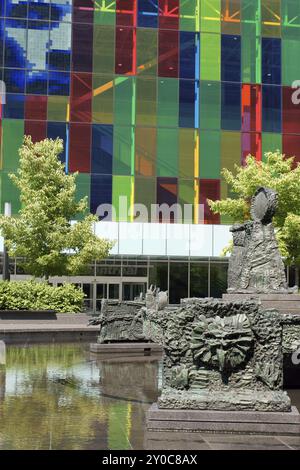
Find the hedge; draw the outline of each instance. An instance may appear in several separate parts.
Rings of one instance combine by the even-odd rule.
[[[0,310],[29,310],[33,311],[48,310],[53,310],[60,313],[74,313],[81,312],[83,308],[83,300],[85,296],[82,290],[71,284],[65,284],[58,287],[54,287],[45,282],[37,282],[32,280],[23,282],[11,281],[0,281]]]

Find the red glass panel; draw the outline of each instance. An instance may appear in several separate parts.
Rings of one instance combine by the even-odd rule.
[[[72,32],[72,70],[79,72],[92,72],[93,60],[93,27],[88,24],[79,24],[73,23]]]
[[[28,120],[43,120],[43,121],[47,120],[47,96],[31,95],[26,95],[25,98],[25,119]]]
[[[261,89],[261,85],[242,84],[242,130],[248,132],[261,132],[262,120]]]
[[[179,30],[179,0],[159,0],[159,28],[164,29],[174,29]]]
[[[220,216],[217,214],[213,214],[208,205],[207,199],[215,200],[220,199],[220,179],[200,179],[199,203],[204,205],[204,224],[220,224]]]
[[[116,25],[119,26],[136,26],[137,16],[137,0],[116,0]]]
[[[282,87],[283,109],[282,111],[283,115],[283,124],[282,122],[283,129],[283,133],[296,133],[300,134],[300,108],[299,104],[293,104],[292,96],[295,91],[295,89],[288,87]]]
[[[169,77],[178,78],[178,31],[167,31],[159,30],[159,56],[158,71],[158,75],[164,77]]]
[[[93,23],[94,0],[73,0],[73,20],[74,22],[83,23]]]
[[[242,133],[242,166],[243,164],[244,166],[246,157],[250,154],[253,156],[255,156],[256,160],[261,161],[262,159],[262,144],[261,133]]]
[[[287,157],[290,157],[295,156],[294,165],[295,165],[300,162],[300,135],[291,135],[283,134],[282,138],[282,142],[283,152]]]
[[[71,84],[70,112],[70,120],[73,122],[91,122],[92,98],[92,74],[84,73],[72,73]]]
[[[25,120],[24,130],[24,134],[26,135],[30,135],[31,136],[34,143],[43,140],[47,137],[47,123],[48,122],[44,121]]]
[[[177,178],[166,178],[159,177],[157,180],[157,205],[166,204],[167,206],[171,206],[177,203],[177,195],[178,187]],[[159,212],[158,217],[158,222],[170,223],[174,223],[176,215],[171,211],[169,220],[166,220],[161,212]]]
[[[126,74],[131,75],[136,73],[136,30],[132,28],[118,27],[116,29],[116,39],[115,62],[115,74]]]
[[[73,172],[77,171],[85,173],[91,173],[91,125],[87,124],[83,124],[71,123],[70,126],[69,163],[69,171]]]

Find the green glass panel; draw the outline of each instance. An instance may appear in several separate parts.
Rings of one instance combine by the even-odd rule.
[[[93,42],[93,72],[96,73],[109,73],[109,74],[114,72],[115,50],[115,28],[108,26],[104,26],[94,25]]]
[[[137,83],[136,88],[136,124],[143,126],[156,126],[156,80],[154,79],[138,77],[136,80]]]
[[[137,31],[137,71],[138,75],[149,76],[156,76],[157,72],[157,30],[138,28]]]
[[[157,176],[178,177],[178,129],[174,129],[158,128],[157,133]]]
[[[15,119],[4,119],[2,122],[3,141],[2,150],[2,169],[7,170],[16,171],[18,167],[19,162],[19,158],[18,151],[21,146],[23,141],[24,131],[24,121]]]
[[[187,178],[194,177],[194,169],[195,147],[195,131],[192,129],[188,129],[180,128],[179,131],[179,177],[183,178]]]
[[[151,204],[154,204],[156,200],[156,178],[140,177],[135,177],[135,198],[134,200],[135,204],[143,204],[147,209],[148,213],[148,217],[145,221],[146,222],[150,221],[151,209]]]
[[[220,82],[216,82],[200,81],[200,129],[220,129],[221,109],[221,89]]]
[[[294,59],[300,57],[300,37],[299,40],[291,39],[282,39],[282,85],[291,86],[293,82],[300,79],[300,60]]]
[[[174,78],[164,78],[157,80],[157,92],[158,96],[157,103],[157,125],[160,127],[168,126],[169,127],[178,127],[178,120],[179,98],[179,80]]]
[[[277,133],[262,133],[262,156],[263,162],[265,159],[265,153],[269,152],[273,152],[277,150],[282,151],[282,135]]]
[[[282,37],[286,39],[300,39],[300,2],[297,0],[285,0],[281,2],[282,28]]]
[[[75,192],[76,201],[78,201],[87,196],[87,202],[88,206],[87,206],[89,209],[90,205],[90,174],[84,173],[78,173],[77,177],[76,178],[76,194]],[[89,210],[87,209],[85,213],[76,218],[78,219],[82,219],[85,214],[86,216],[89,212]]]
[[[241,52],[242,58],[242,81],[245,83],[261,83],[261,17],[260,0],[243,0],[242,5],[242,14],[241,12],[242,20],[241,30],[242,34],[241,36],[242,48]]]
[[[200,0],[180,0],[180,31],[199,31],[200,21]]]
[[[189,223],[189,224],[193,223],[193,211],[195,194],[194,185],[194,180],[179,179],[179,189],[178,200],[182,210],[182,219],[185,223]],[[184,205],[190,205],[191,207],[185,209]]]
[[[117,125],[127,125],[134,124],[135,118],[135,89],[136,91],[135,78],[133,77],[116,77],[115,80],[114,108],[114,123]]]
[[[221,32],[221,0],[201,0],[200,9],[200,30],[206,32]]]
[[[262,37],[280,37],[281,33],[281,0],[261,0],[261,11],[262,33]]]
[[[21,207],[19,196],[20,196],[19,191],[9,177],[7,172],[2,171],[0,175],[0,209],[2,214],[4,211],[4,205],[7,201],[11,203],[12,214],[15,215],[17,214]]]
[[[113,107],[114,85],[113,77],[99,75],[93,74],[93,96],[92,100],[93,104],[92,116],[93,122],[98,123],[109,124],[113,124]]]
[[[64,122],[68,121],[69,117],[68,116],[68,111],[69,97],[65,96],[48,96],[47,112],[48,120],[49,121],[59,121]]]
[[[114,25],[115,23],[116,1],[114,0],[98,0],[94,2],[95,6],[94,7],[94,24],[103,25]]]
[[[236,34],[240,35],[241,20],[240,16],[241,12],[241,0],[222,0],[221,9],[221,16],[222,20],[221,25],[221,30],[222,34],[230,34],[234,35]]]
[[[200,131],[200,162],[199,166],[201,179],[216,179],[220,178],[220,163],[221,155],[220,157],[221,147],[221,132],[215,131]]]
[[[221,52],[220,35],[218,34],[201,33],[200,44],[201,44],[200,51],[200,72],[201,80],[209,80],[220,81],[220,62]]]
[[[221,169],[225,168],[229,170],[234,171],[234,165],[236,164],[240,166],[241,162],[241,134],[238,132],[230,132],[223,131],[221,134]],[[228,197],[232,197],[231,191],[223,177],[222,176],[221,183],[221,198],[224,199]]]
[[[113,156],[113,173],[117,175],[132,175],[132,158],[134,155],[133,128],[128,126],[119,126],[115,125],[114,128]]]
[[[116,211],[116,215],[117,221],[129,221],[130,217],[126,208],[126,206],[128,210],[130,207],[131,201],[132,181],[132,177],[128,176],[113,176],[113,188],[112,203]],[[119,200],[121,196],[123,199]]]

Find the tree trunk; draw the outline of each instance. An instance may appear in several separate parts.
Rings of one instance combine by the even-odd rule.
[[[299,266],[295,266],[295,284],[299,289]]]

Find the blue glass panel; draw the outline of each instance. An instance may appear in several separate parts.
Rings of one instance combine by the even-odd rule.
[[[5,8],[5,2],[3,0],[1,1],[0,2],[0,17],[3,17],[4,16]]]
[[[180,80],[179,89],[179,127],[194,128],[195,126],[195,82],[192,80]]]
[[[3,63],[3,57],[4,39],[4,19],[0,19],[0,67],[2,67]]]
[[[103,174],[112,174],[113,143],[113,125],[93,125],[92,128],[92,173]]]
[[[72,0],[52,0],[51,7],[51,11],[50,15],[52,21],[64,21],[69,22],[71,21],[72,5]]]
[[[6,10],[5,15],[8,17],[23,18],[27,18],[28,4],[30,3],[26,0],[19,0],[18,2],[14,0],[6,0]],[[5,1],[1,0],[1,3],[5,3],[3,2]]]
[[[281,38],[262,38],[262,82],[269,84],[281,84]]]
[[[262,90],[262,128],[263,132],[281,132],[281,105],[282,101],[281,92],[281,86],[263,85]]]
[[[46,95],[47,93],[47,88],[48,76],[47,72],[41,71],[27,71],[26,74],[26,93],[29,94],[41,94]]]
[[[17,119],[24,119],[24,95],[22,94],[11,94],[7,93],[6,96],[6,103],[4,106],[4,117],[6,118]]]
[[[31,1],[27,2],[29,3],[28,17],[32,19],[47,20],[49,20],[50,16],[50,1],[48,0],[40,0],[36,2]]]
[[[221,81],[241,82],[241,37],[236,35],[221,35]]]
[[[221,83],[221,128],[225,130],[241,130],[241,85],[233,83]]]
[[[30,70],[39,70],[39,71],[47,69],[47,57],[49,46],[49,22],[35,21],[31,20],[33,21],[28,22],[27,54],[27,68]],[[36,47],[38,43],[39,47]]]
[[[100,204],[112,204],[112,175],[103,175],[91,174],[91,185],[90,206],[91,213],[96,213],[97,209]]]
[[[197,72],[199,68],[199,53],[200,55],[199,46],[199,34],[191,32],[180,31],[180,78],[191,79],[197,78]]]
[[[63,139],[64,143],[64,149],[62,153],[59,157],[61,162],[66,164],[66,146],[67,148],[66,141],[66,134],[67,136],[66,128],[67,124],[66,123],[56,122],[48,122],[47,125],[47,137],[52,139],[54,140],[59,137],[61,139]]]
[[[6,92],[9,93],[24,93],[25,91],[25,70],[9,69],[4,69],[3,81],[4,79],[6,86]]]
[[[27,37],[26,26],[27,22],[24,20],[7,19],[5,27],[6,30],[5,35],[5,66],[7,67],[26,68],[26,55]]]
[[[138,26],[140,27],[144,27],[157,28],[158,24],[158,0],[138,0]]]
[[[72,27],[70,23],[51,23],[50,38],[50,44],[48,57],[47,62],[50,69],[55,70],[70,70],[71,44],[71,29]]]
[[[49,77],[48,94],[51,95],[69,96],[70,92],[70,75],[69,73],[59,72],[50,71],[49,73]]]

